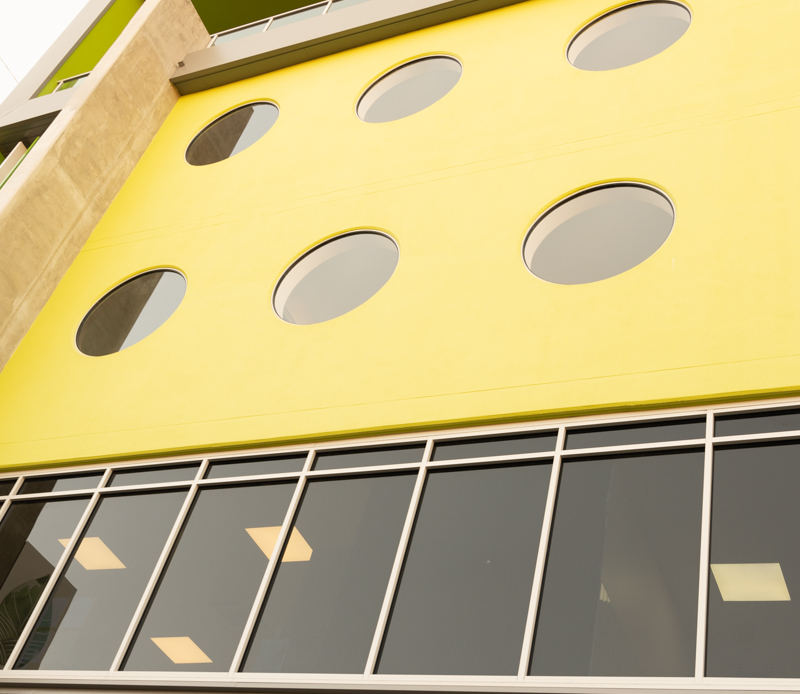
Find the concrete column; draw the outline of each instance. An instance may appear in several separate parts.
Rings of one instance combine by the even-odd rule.
[[[168,79],[184,56],[207,45],[209,37],[190,0],[147,0],[85,83],[81,84],[67,104],[0,192],[0,365],[2,369],[109,206],[180,96]]]

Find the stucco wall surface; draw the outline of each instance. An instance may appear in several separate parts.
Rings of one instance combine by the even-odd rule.
[[[180,99],[0,377],[0,461],[21,466],[486,422],[800,393],[800,207],[796,203],[800,141],[800,54],[793,47],[800,6],[795,0],[693,0],[694,23],[679,43],[648,61],[610,72],[579,72],[563,58],[568,40],[587,20],[610,7],[602,0],[535,0],[378,43]],[[533,278],[521,261],[521,243],[538,213],[573,190],[611,180],[647,181],[667,191],[677,206],[676,228],[657,253],[631,271],[590,285],[559,286]],[[309,327],[285,324],[271,311],[270,296],[281,273],[303,252],[329,236],[359,227],[386,230],[400,245],[400,261],[394,276],[371,300],[340,318]],[[174,315],[153,335],[118,354],[86,358],[73,346],[76,329],[91,305],[122,280],[156,267],[178,267],[188,278],[188,294]],[[377,75],[407,59],[444,52],[462,60],[464,76],[448,96],[421,113],[392,123],[366,124],[353,114],[358,95]],[[203,126],[236,105],[269,98],[282,109],[275,127],[248,150],[215,165],[191,168],[184,159],[185,147]]]

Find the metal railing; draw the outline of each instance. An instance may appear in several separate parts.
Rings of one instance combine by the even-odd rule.
[[[85,81],[91,73],[89,72],[79,74],[60,80],[53,91],[53,93],[70,89]]]
[[[369,0],[324,0],[304,7],[266,18],[217,33],[212,35],[208,47],[217,45],[267,31],[272,28],[276,28],[313,17],[325,15],[334,10],[367,1]]]

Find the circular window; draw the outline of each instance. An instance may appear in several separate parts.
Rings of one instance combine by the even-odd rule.
[[[532,226],[523,244],[523,256],[526,266],[535,276],[552,283],[569,285],[589,283],[613,277],[634,267],[648,258],[659,249],[669,236],[674,225],[675,215],[674,207],[666,195],[656,189],[638,184],[623,183],[589,189],[576,194],[559,203],[543,214]]]
[[[357,114],[364,122],[377,123],[393,121],[409,116],[427,108],[445,96],[458,82],[462,73],[461,63],[454,58],[445,56],[432,56],[412,61],[392,70],[374,82],[360,98],[357,107]]]
[[[655,1],[632,4],[619,8],[600,17],[578,32],[569,45],[567,55],[569,62],[578,69],[590,71],[605,71],[624,67],[643,61],[660,53],[680,39],[689,27],[692,19],[690,11],[683,5],[675,2]]]
[[[180,304],[186,292],[186,280],[182,274],[173,270],[156,270],[141,274],[114,288],[96,303],[83,320],[78,330],[76,341],[79,351],[90,356],[103,356],[120,351],[140,341],[158,329],[174,312]]]
[[[398,262],[399,252],[397,245],[388,235],[374,231],[359,231],[341,235],[320,244],[307,253],[291,266],[278,283],[274,294],[273,305],[278,316],[289,323],[304,325],[319,323],[338,317],[360,306],[380,290],[393,274]]]
[[[252,145],[268,132],[278,118],[279,110],[275,104],[263,102],[249,104],[228,112],[204,128],[192,141],[186,151],[186,159],[189,164],[196,166],[209,165],[231,157]]]

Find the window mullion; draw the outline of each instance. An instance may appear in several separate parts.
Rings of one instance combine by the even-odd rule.
[[[96,491],[92,495],[88,504],[68,544],[56,565],[51,575],[14,648],[5,665],[4,670],[11,670],[21,654],[42,612],[77,545],[78,540],[84,531],[98,504],[101,497],[99,489],[106,484],[112,473],[112,469],[106,469]]]
[[[698,603],[695,678],[699,680],[703,680],[705,669],[707,614],[710,551],[711,513],[713,472],[714,412],[710,410],[707,414],[703,491],[701,535],[700,573],[698,591]]]
[[[313,464],[316,450],[310,449],[307,459],[288,508],[272,554],[273,559],[270,560],[257,593],[230,668],[229,674],[234,674],[239,671],[243,663],[247,648],[255,628],[272,579],[280,563],[280,559],[292,525],[296,516],[308,479],[307,475]]]

